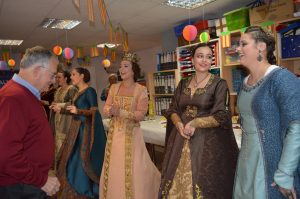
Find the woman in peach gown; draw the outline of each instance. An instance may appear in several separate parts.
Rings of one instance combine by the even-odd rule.
[[[110,89],[108,97],[103,110],[105,116],[111,117],[103,167],[100,182],[100,199],[152,199],[157,198],[160,181],[160,173],[151,160],[147,151],[144,141],[139,122],[143,119],[147,111],[148,103],[147,88],[135,82],[140,73],[140,69],[137,63],[137,58],[135,54],[126,53],[123,57],[119,70],[122,79],[122,83],[113,84]]]

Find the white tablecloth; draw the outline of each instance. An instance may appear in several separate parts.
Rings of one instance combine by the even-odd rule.
[[[160,122],[161,122],[161,117],[157,116],[155,120],[151,120],[143,121],[139,124],[141,124],[141,129],[144,137],[144,141],[147,143],[149,143],[157,145],[164,146],[166,129],[163,126]],[[239,128],[233,128],[234,132],[239,148],[240,148],[241,140],[241,129]],[[110,119],[103,119],[103,122],[105,130],[108,130],[109,120]],[[238,127],[238,125],[233,125],[233,127]]]

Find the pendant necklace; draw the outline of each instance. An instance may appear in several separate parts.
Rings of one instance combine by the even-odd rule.
[[[196,78],[197,79],[195,74],[194,78],[194,82],[195,82],[193,86],[194,88],[194,89],[198,87],[209,75],[211,73],[208,73],[201,81],[197,82]]]

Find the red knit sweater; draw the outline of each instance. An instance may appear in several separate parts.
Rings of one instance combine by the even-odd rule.
[[[0,186],[11,185],[11,184],[20,183],[28,184],[41,187],[45,184],[48,176],[48,172],[52,163],[54,155],[54,142],[52,133],[43,108],[39,100],[26,88],[11,80],[0,90]]]

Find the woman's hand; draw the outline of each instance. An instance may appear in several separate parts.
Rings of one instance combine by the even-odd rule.
[[[296,193],[294,188],[293,187],[290,191],[290,189],[286,189],[277,185],[274,181],[271,185],[272,187],[276,187],[284,196],[285,197],[289,199],[296,199]]]
[[[109,111],[111,116],[119,116],[120,114],[120,107],[117,105],[115,105],[113,104],[110,109],[110,111]]]
[[[48,107],[51,109],[56,113],[60,113],[61,109],[61,108],[58,104],[54,103],[53,103]]]
[[[192,121],[191,121],[187,123],[184,128],[184,134],[189,135],[187,136],[192,137],[193,136],[195,131],[195,127],[191,126]]]
[[[187,139],[190,139],[190,136],[186,135],[184,132],[184,127],[182,122],[177,122],[175,126],[176,126],[177,129],[181,136],[182,136]]]
[[[66,107],[66,111],[67,109],[70,113],[74,114],[77,114],[78,112],[77,107],[73,105],[70,105]]]

